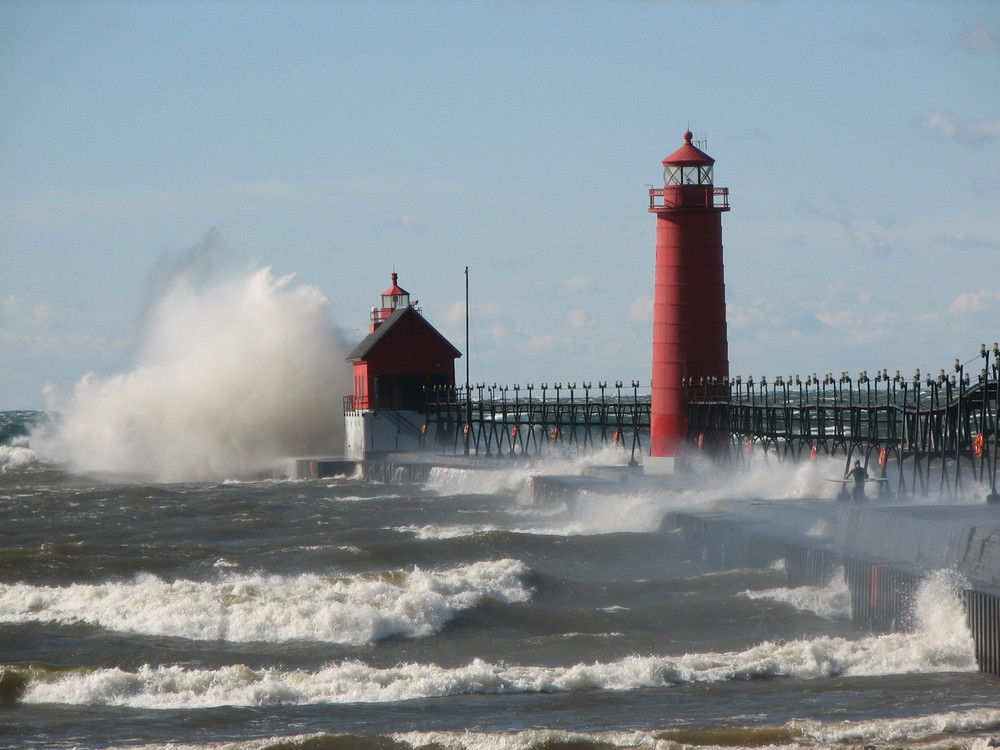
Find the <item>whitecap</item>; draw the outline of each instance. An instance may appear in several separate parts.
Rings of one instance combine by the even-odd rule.
[[[164,581],[147,573],[131,581],[54,587],[19,584],[0,585],[0,622],[85,623],[115,631],[200,640],[281,642],[299,640],[356,645],[391,637],[424,637],[437,632],[460,611],[476,605],[484,596],[507,602],[526,602],[532,594],[521,578],[529,571],[521,561],[509,560],[479,562],[438,571],[416,569],[337,578],[308,574],[293,576],[240,575],[223,573],[213,582],[185,580]]]
[[[850,591],[841,568],[832,576],[830,582],[824,586],[805,586],[790,588],[784,587],[758,591],[746,591],[743,595],[751,599],[765,599],[788,604],[800,611],[810,612],[827,619],[834,620],[850,619],[852,613]]]

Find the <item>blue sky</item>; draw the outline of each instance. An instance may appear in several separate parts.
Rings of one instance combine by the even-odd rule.
[[[136,335],[159,268],[212,236],[228,258],[249,259],[324,292],[330,319],[357,341],[393,267],[432,323],[464,349],[464,268],[469,265],[473,302],[472,380],[507,383],[649,379],[655,218],[647,213],[647,185],[662,183],[660,160],[677,147],[688,124],[716,160],[716,184],[730,187],[732,208],[724,223],[731,372],[758,375],[945,367],[1000,337],[1000,5],[991,1],[694,1],[297,2],[5,0],[0,15],[0,409],[44,407],[43,385],[67,389],[89,370],[104,376],[134,368]]]

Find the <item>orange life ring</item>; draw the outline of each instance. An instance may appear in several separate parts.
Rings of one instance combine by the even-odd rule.
[[[817,458],[819,447],[818,445],[812,445],[810,451],[810,460],[813,461]]]
[[[878,462],[880,467],[884,467],[886,465],[887,461],[888,452],[886,447],[882,447],[879,453],[879,457]]]
[[[753,439],[748,439],[745,444],[744,449],[745,449],[745,453],[749,455],[753,449]]]
[[[421,428],[421,434],[426,434],[427,430],[427,425],[428,424],[424,423]]]
[[[558,439],[559,435],[559,428],[557,427],[553,427],[551,434],[551,439],[554,440]]]
[[[977,457],[982,457],[985,451],[985,437],[983,433],[979,432],[972,441],[972,445],[974,452]]]
[[[517,426],[513,426],[510,431],[510,433],[512,438],[516,438],[517,434],[518,434],[518,430]]]
[[[699,449],[703,448],[705,440],[705,438],[704,433],[700,433],[698,436],[697,441],[697,445]]]
[[[621,437],[620,432],[621,431],[616,430],[613,435],[613,442],[616,446],[619,442]]]
[[[466,423],[463,427],[463,434],[467,435],[471,432],[471,428],[470,424]]]

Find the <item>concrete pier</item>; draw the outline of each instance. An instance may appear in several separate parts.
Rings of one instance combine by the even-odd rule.
[[[495,470],[527,465],[526,462],[508,458],[470,457],[455,456],[435,457],[413,452],[387,452],[368,456],[364,459],[326,458],[297,459],[295,463],[295,479],[319,479],[337,476],[358,476],[364,479],[381,482],[414,483],[426,482],[434,469],[445,469],[470,471],[483,470]]]
[[[914,598],[924,577],[937,570],[949,569],[964,580],[962,591],[967,621],[975,643],[979,671],[1000,675],[1000,521],[992,505],[917,506],[851,506],[828,501],[761,501],[736,503],[708,512],[670,513],[663,521],[663,530],[677,531],[682,543],[720,569],[770,567],[783,562],[789,586],[824,585],[841,569],[851,593],[852,620],[858,628],[873,633],[907,630],[912,624]]]
[[[357,471],[357,461],[340,458],[302,458],[295,461],[295,479],[320,479],[344,475],[351,476]]]
[[[675,542],[686,546],[691,555],[705,560],[716,569],[784,567],[788,586],[826,586],[834,575],[843,575],[851,594],[852,621],[859,629],[874,633],[908,630],[912,625],[914,599],[924,578],[938,570],[953,571],[960,583],[968,625],[975,642],[977,663],[981,672],[1000,675],[1000,513],[994,504],[941,505],[857,504],[825,500],[740,500],[715,502],[711,509],[668,512],[660,526]],[[666,481],[637,474],[625,468],[594,468],[584,477],[536,476],[532,487],[537,502],[568,499],[579,493],[614,495],[651,487],[665,491],[679,488]]]

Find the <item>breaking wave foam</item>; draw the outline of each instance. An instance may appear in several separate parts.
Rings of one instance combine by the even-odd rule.
[[[491,524],[477,525],[449,525],[443,526],[428,524],[424,525],[411,525],[398,527],[394,530],[404,533],[413,534],[417,540],[442,540],[474,536],[483,533],[500,530],[500,527]]]
[[[61,672],[32,680],[24,701],[164,708],[195,708],[224,705],[377,703],[465,694],[539,693],[584,690],[626,690],[773,677],[812,679],[834,676],[869,676],[976,670],[972,637],[962,625],[961,603],[950,574],[938,573],[924,582],[915,602],[918,630],[851,640],[833,637],[763,643],[741,652],[687,654],[682,656],[630,656],[617,661],[563,666],[519,666],[476,659],[464,666],[452,668],[414,663],[381,669],[350,660],[312,672],[230,666],[219,669],[190,669],[179,666],[147,666],[133,673],[119,669]],[[494,563],[478,563],[438,573],[414,572],[334,581],[306,575],[296,579],[242,579],[222,584],[164,583],[151,579],[128,586],[78,587],[51,590],[34,587],[6,587],[0,600],[0,621],[84,621],[160,635],[237,640],[304,638],[354,643],[395,634],[424,635],[439,629],[454,611],[474,605],[484,594],[507,601],[525,601],[529,595],[519,579],[527,570],[519,561],[506,560]],[[156,622],[183,624],[179,633]],[[207,610],[207,624],[199,610]]]
[[[895,743],[906,742],[910,747],[940,750],[945,747],[955,750],[986,750],[997,745],[993,738],[973,735],[1000,729],[1000,710],[978,709],[937,714],[911,719],[881,719],[863,722],[830,723],[794,721],[782,726],[729,726],[718,729],[687,728],[654,730],[579,732],[549,729],[532,729],[503,734],[462,732],[409,732],[393,734],[392,738],[410,748],[438,747],[444,750],[541,750],[556,747],[603,750],[618,748],[633,750],[658,750],[697,747],[754,748],[766,747],[775,750],[838,746],[852,744]]]
[[[505,602],[526,602],[532,595],[521,579],[529,570],[521,561],[509,560],[480,562],[441,571],[414,570],[360,575],[339,579],[314,575],[284,576],[225,576],[213,583],[182,580],[167,582],[151,575],[142,575],[132,582],[44,587],[21,584],[0,586],[0,622],[53,622],[62,624],[85,623],[115,631],[200,640],[223,640],[235,642],[305,640],[357,645],[390,637],[423,637],[435,633],[459,611],[475,606],[485,596]]]
[[[851,606],[850,591],[841,569],[832,578],[826,586],[806,586],[791,588],[784,587],[760,591],[747,591],[744,595],[751,599],[766,599],[786,603],[801,611],[811,612],[819,616],[832,620],[851,618]]]
[[[389,668],[376,668],[357,661],[345,661],[314,672],[248,668],[242,665],[213,669],[189,669],[179,666],[148,666],[134,672],[108,668],[60,675],[50,681],[34,681],[24,696],[24,701],[164,708],[196,708],[225,705],[261,706],[278,704],[379,703],[463,694],[495,694],[560,692],[583,690],[626,690],[771,677],[813,679],[838,675],[857,676],[975,670],[975,663],[967,649],[925,634],[891,634],[852,641],[840,638],[822,638],[781,643],[767,642],[741,652],[692,654],[676,657],[629,657],[613,662],[554,667],[508,665],[477,660],[453,669],[430,664],[402,664]]]
[[[34,452],[28,447],[16,445],[4,445],[0,444],[0,470],[5,470],[9,468],[20,468],[32,465],[37,463],[37,458]]]
[[[699,727],[587,732],[556,729],[527,729],[503,733],[467,731],[413,731],[379,735],[314,733],[290,735],[222,743],[129,745],[129,750],[235,750],[287,750],[291,748],[395,748],[401,750],[436,748],[440,750],[552,750],[556,748],[583,750],[662,750],[698,747],[728,748],[735,750],[766,747],[772,750],[796,750],[846,745],[905,742],[912,750],[986,750],[997,745],[988,733],[1000,727],[1000,710],[980,709],[936,714],[914,719],[883,719],[864,722],[825,723],[794,721],[782,726],[728,726],[716,729]]]

